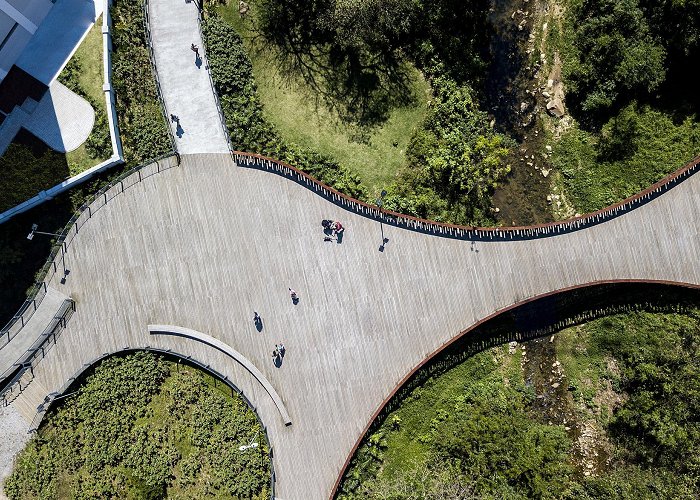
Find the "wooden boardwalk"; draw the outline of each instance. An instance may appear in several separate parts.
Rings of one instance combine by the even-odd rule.
[[[327,498],[347,457],[372,414],[406,374],[440,346],[490,314],[531,297],[568,287],[604,280],[660,280],[700,285],[698,219],[700,215],[700,176],[693,176],[663,195],[622,216],[582,230],[546,238],[512,241],[467,241],[440,237],[384,225],[385,249],[378,252],[382,236],[379,223],[343,209],[297,183],[268,172],[236,166],[228,154],[183,155],[182,165],[147,178],[118,195],[81,227],[67,250],[67,266],[71,271],[64,285],[56,275],[50,285],[76,301],[76,310],[55,347],[35,369],[35,382],[13,403],[30,419],[47,394],[60,388],[81,366],[105,353],[136,346],[166,347],[204,362],[230,378],[256,406],[269,432],[274,452],[277,496],[285,500]],[[170,324],[190,328],[222,340],[256,365],[279,393],[294,424],[285,426],[273,401],[251,373],[223,353],[184,338],[149,335],[148,324]],[[322,219],[342,220],[346,228],[342,244],[323,241]],[[275,368],[269,353],[281,341],[287,349],[282,366]],[[251,319],[255,309],[263,316],[264,328],[259,333]],[[287,287],[297,290],[301,301],[293,306]]]

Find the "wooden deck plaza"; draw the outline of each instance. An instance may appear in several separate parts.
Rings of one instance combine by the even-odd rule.
[[[66,254],[70,275],[63,285],[58,274],[49,285],[76,301],[76,311],[58,342],[34,370],[35,379],[14,403],[30,419],[47,394],[58,389],[85,364],[105,353],[136,346],[170,348],[204,362],[230,378],[252,401],[268,429],[274,452],[277,497],[284,499],[314,500],[328,497],[348,454],[378,406],[407,373],[441,345],[486,316],[524,299],[572,286],[604,280],[661,280],[700,285],[698,223],[700,212],[700,176],[693,176],[650,202],[622,216],[588,228],[551,237],[514,241],[467,241],[440,237],[384,225],[340,208],[298,183],[265,171],[240,167],[226,153],[183,156],[181,165],[148,178],[115,197],[79,229]],[[257,366],[283,400],[294,424],[286,427],[271,397],[249,371],[222,352],[200,342],[166,335],[149,336],[148,324],[174,325],[196,330],[224,342]],[[340,220],[347,228],[342,243],[323,241],[322,219]],[[279,341],[287,347],[281,367],[274,367],[270,353]],[[264,328],[259,332],[252,321],[254,310],[262,315]],[[297,290],[301,301],[293,306],[287,288]],[[382,230],[388,241],[380,253]]]

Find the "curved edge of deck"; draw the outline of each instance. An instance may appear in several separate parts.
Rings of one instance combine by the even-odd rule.
[[[582,289],[598,285],[631,283],[667,285],[699,290],[700,286],[690,283],[660,280],[619,279],[621,280],[601,280],[563,288],[528,298],[514,303],[493,313],[460,332],[428,355],[399,381],[394,388],[379,405],[363,429],[352,448],[340,470],[329,496],[329,500],[334,500],[351,461],[373,423],[381,413],[384,408],[413,376],[433,359],[475,329],[502,314],[532,302],[573,290]]]
[[[256,366],[240,353],[225,343],[209,335],[187,328],[171,325],[166,325],[150,324],[148,328],[150,335],[168,335],[179,336],[203,343],[220,351],[232,358],[249,371],[263,387],[272,399],[280,413],[284,422],[285,426],[290,426],[292,422],[287,410],[281,398],[272,385]]]

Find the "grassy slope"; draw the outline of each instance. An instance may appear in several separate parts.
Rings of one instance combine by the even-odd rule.
[[[79,59],[82,67],[82,71],[79,77],[79,82],[82,88],[97,106],[96,114],[107,114],[104,94],[102,87],[103,83],[102,62],[102,51],[101,16],[95,23],[73,57]],[[66,154],[70,175],[75,175],[100,163],[105,158],[93,158],[86,150],[84,143],[75,150]]]
[[[406,148],[415,128],[420,125],[426,113],[430,89],[422,75],[416,70],[414,93],[416,97],[416,104],[410,107],[394,109],[385,123],[370,132],[368,140],[361,142],[351,139],[362,132],[349,125],[341,123],[336,114],[328,110],[321,104],[317,106],[313,99],[303,87],[282,75],[272,58],[262,53],[252,38],[250,22],[241,20],[233,4],[219,8],[219,13],[224,19],[235,27],[244,40],[253,64],[255,78],[259,95],[264,106],[266,118],[277,127],[278,131],[285,140],[330,156],[343,166],[360,175],[363,184],[367,186],[372,196],[389,184],[404,165]]]

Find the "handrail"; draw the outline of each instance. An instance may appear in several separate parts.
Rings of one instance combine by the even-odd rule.
[[[67,322],[70,318],[75,310],[75,302],[71,299],[66,299],[48,325],[37,339],[28,350],[23,353],[19,359],[0,376],[0,380],[4,380],[16,372],[10,381],[6,383],[0,391],[0,398],[5,406],[12,402],[26,387],[22,387],[22,378],[29,369],[33,379],[33,369],[38,363],[42,359],[46,356],[46,352],[50,350],[52,346],[56,344],[57,338],[65,328]],[[49,342],[53,338],[53,343]]]
[[[206,42],[202,32],[203,8],[201,3],[197,3],[198,15],[198,27],[200,38],[203,44],[202,57],[207,75],[209,79],[210,85],[214,98],[219,116],[221,126],[229,149],[229,153],[233,156],[234,152],[226,122],[225,116],[221,105],[220,100],[210,69],[206,55]]]
[[[178,336],[199,342],[209,346],[222,352],[236,361],[244,367],[263,387],[273,401],[281,415],[284,422],[285,426],[290,426],[292,422],[291,418],[282,399],[269,381],[255,365],[243,355],[222,341],[204,333],[187,328],[174,325],[153,324],[149,324],[148,328],[150,335],[167,335]]]
[[[275,500],[275,485],[276,477],[273,458],[273,447],[266,428],[256,408],[248,398],[230,379],[210,366],[190,356],[186,356],[171,349],[165,349],[148,346],[138,347],[131,347],[127,346],[112,352],[103,354],[88,363],[84,363],[79,371],[69,378],[65,384],[57,391],[49,394],[39,406],[30,426],[29,433],[36,432],[45,415],[59,396],[65,394],[76,380],[80,378],[85,372],[99,362],[111,356],[132,352],[145,351],[176,358],[194,366],[226,384],[242,398],[245,403],[254,414],[262,429],[268,444],[268,454],[270,466],[270,499]]]
[[[0,348],[4,347],[23,327],[39,306],[45,295],[48,283],[52,280],[56,272],[61,268],[56,261],[66,253],[70,244],[82,225],[96,212],[118,194],[146,178],[180,164],[180,156],[169,153],[150,161],[146,164],[139,165],[121,174],[99,190],[75,212],[55,239],[46,262],[36,274],[37,280],[27,298],[20,307],[18,311],[0,331]],[[138,174],[137,179],[131,178],[133,174]],[[171,161],[175,158],[176,164]]]
[[[350,197],[319,181],[302,171],[284,162],[253,153],[234,151],[232,156],[235,162],[242,166],[270,171],[291,179],[303,185],[337,205],[363,216],[402,228],[444,237],[471,240],[518,240],[554,236],[596,225],[617,217],[650,201],[695,173],[700,166],[700,155],[684,166],[642,191],[617,203],[597,211],[566,220],[528,226],[504,227],[486,227],[464,226],[432,221],[402,214],[377,207]]]
[[[156,83],[158,98],[161,104],[161,109],[168,131],[168,136],[171,143],[172,151],[176,153],[178,152],[177,145],[170,123],[170,118],[162,91],[157,69],[155,54],[153,48],[149,18],[149,0],[142,0],[143,12],[143,21],[146,38],[146,42],[149,53],[149,58],[151,62],[151,70]]]

